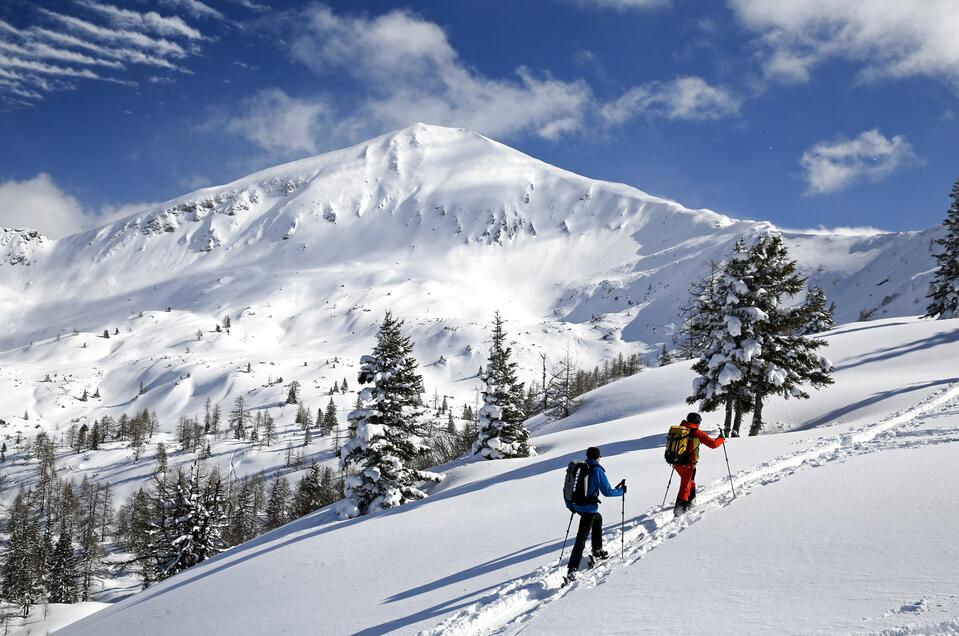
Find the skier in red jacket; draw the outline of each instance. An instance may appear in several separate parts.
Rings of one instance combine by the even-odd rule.
[[[712,449],[717,448],[724,443],[724,437],[721,431],[718,437],[714,439],[699,429],[702,419],[699,413],[694,412],[687,415],[681,426],[690,429],[693,438],[689,446],[685,461],[673,465],[674,470],[680,475],[680,487],[674,509],[674,515],[678,516],[686,512],[692,504],[696,494],[695,476],[697,463],[699,458],[699,444],[701,443]]]

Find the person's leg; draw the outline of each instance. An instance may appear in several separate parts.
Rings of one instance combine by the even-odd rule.
[[[579,569],[582,556],[584,550],[587,538],[591,528],[591,519],[593,515],[589,513],[580,513],[580,520],[574,546],[572,550],[568,564],[568,569],[575,571]]]
[[[676,501],[677,504],[684,504],[689,501],[690,493],[693,483],[693,470],[691,466],[683,465],[678,465],[673,467],[679,475],[681,480],[679,490]]]
[[[602,515],[599,513],[594,513],[591,523],[591,544],[592,552],[595,553],[602,550]]]
[[[696,496],[696,485],[695,481],[696,471],[696,466],[693,466],[690,478],[690,489],[689,494],[687,499],[690,504],[692,503]]]

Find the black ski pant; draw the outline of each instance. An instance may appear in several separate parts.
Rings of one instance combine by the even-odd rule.
[[[580,520],[574,546],[569,561],[568,569],[573,570],[579,570],[581,559],[585,548],[587,536],[591,534],[591,547],[594,552],[602,549],[602,514],[598,513],[580,513]]]

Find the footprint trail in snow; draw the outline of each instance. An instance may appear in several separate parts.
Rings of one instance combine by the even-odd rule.
[[[703,517],[732,503],[734,499],[728,489],[728,480],[724,477],[725,489],[719,481],[711,483],[697,498],[697,506],[681,517],[675,519],[671,509],[654,508],[627,522],[625,528],[625,552],[622,558],[617,555],[595,569],[581,572],[577,581],[563,587],[563,568],[554,560],[524,577],[503,585],[482,599],[452,615],[433,628],[419,632],[420,636],[515,633],[520,630],[547,605],[582,587],[593,587],[605,581],[615,567],[632,565],[648,553]],[[955,383],[911,407],[880,420],[816,442],[809,448],[781,456],[734,474],[733,479],[738,497],[746,496],[755,489],[781,480],[800,471],[861,454],[892,448],[907,448],[932,443],[959,442],[959,431],[951,431],[947,436],[899,436],[906,429],[917,427],[924,416],[947,405],[959,406],[959,383]],[[610,537],[611,543],[620,543],[618,532]]]

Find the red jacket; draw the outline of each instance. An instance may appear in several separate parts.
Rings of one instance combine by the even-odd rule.
[[[694,423],[683,421],[680,425],[691,430],[693,435],[703,444],[712,449],[717,448],[724,443],[724,437],[712,438],[707,434],[699,429],[699,425]],[[698,447],[692,455],[692,463],[694,464],[699,461]]]

